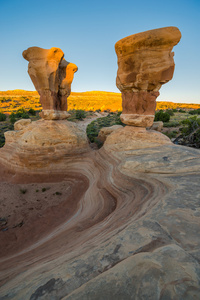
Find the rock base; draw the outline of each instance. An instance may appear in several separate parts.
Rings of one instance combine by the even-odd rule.
[[[154,117],[156,116],[152,115],[148,115],[134,114],[125,114],[123,112],[120,116],[121,121],[125,124],[138,127],[149,127],[153,125]]]
[[[54,121],[52,120],[41,120],[33,122],[27,125],[23,126],[24,122],[21,119],[21,126],[17,125],[18,130],[5,132],[5,136],[6,142],[4,147],[0,151],[0,162],[14,170],[22,169],[37,172],[43,169],[47,170],[56,171],[56,169],[65,168],[64,162],[67,157],[72,156],[79,155],[90,150],[87,139],[86,133],[76,125],[71,122],[63,120]]]
[[[39,113],[40,117],[46,120],[62,120],[66,119],[70,117],[70,114],[66,111],[49,110],[43,110],[40,114]]]
[[[147,131],[146,128],[138,127],[127,126],[114,132],[108,136],[104,144],[104,147],[106,151],[111,153],[113,154],[116,152],[122,152],[122,153],[126,151],[140,149],[146,149],[154,147],[158,147],[162,145],[172,145],[172,143],[170,139],[166,136],[156,131],[150,130]]]

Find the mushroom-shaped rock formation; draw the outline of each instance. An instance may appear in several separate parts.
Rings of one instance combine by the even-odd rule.
[[[159,90],[163,84],[172,79],[175,65],[173,58],[174,54],[171,49],[180,41],[181,34],[178,28],[174,27],[166,27],[164,28],[156,29],[132,35],[124,38],[120,40],[115,44],[115,48],[118,59],[118,69],[116,83],[117,86],[122,93],[122,103],[123,111],[121,115],[122,122],[128,125],[143,127],[150,127],[153,123],[156,105],[156,99],[159,95]]]
[[[43,109],[41,117],[45,119],[66,119],[69,115],[67,112],[67,99],[71,92],[71,84],[73,80],[74,74],[78,69],[76,65],[72,63],[67,62],[64,58],[64,54],[62,50],[54,47],[50,49],[44,49],[37,47],[31,47],[23,52],[23,56],[29,63],[28,68],[28,72],[34,85],[36,89],[40,95],[40,99]]]
[[[17,121],[14,127],[14,131],[9,131],[5,133],[5,145],[0,151],[0,162],[5,166],[6,170],[10,169],[13,173],[23,171],[27,174],[31,173],[50,172],[58,172],[65,168],[65,163],[70,157],[74,157],[87,152],[91,150],[89,146],[86,134],[79,126],[71,122],[65,120],[69,115],[67,112],[67,98],[70,94],[71,90],[71,85],[74,74],[77,70],[77,65],[68,62],[63,58],[64,54],[60,48],[52,48],[48,50],[37,47],[31,47],[23,52],[23,57],[29,61],[28,72],[36,88],[40,95],[40,99],[43,109],[41,115],[42,119],[34,122],[23,120]]]

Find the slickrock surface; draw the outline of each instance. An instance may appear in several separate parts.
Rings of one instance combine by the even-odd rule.
[[[23,57],[29,62],[28,67],[28,72],[33,83],[40,96],[40,101],[42,105],[43,109],[41,117],[45,119],[65,119],[70,116],[67,112],[67,99],[71,92],[71,84],[73,80],[74,74],[78,69],[76,65],[72,63],[67,62],[64,58],[64,54],[62,50],[54,47],[50,49],[45,49],[37,47],[31,47],[23,52]]]
[[[129,127],[116,130],[108,136],[103,147],[99,150],[71,157],[65,160],[65,169],[55,172],[52,164],[51,172],[37,174],[9,173],[4,174],[4,166],[0,167],[1,178],[1,203],[6,205],[1,207],[1,217],[7,217],[7,224],[3,225],[4,231],[0,231],[1,248],[0,269],[0,294],[2,300],[13,299],[79,299],[83,300],[98,299],[200,299],[200,240],[199,236],[200,216],[199,202],[200,198],[200,154],[199,150],[174,145],[158,132],[136,132],[135,136],[144,137],[145,147],[138,146],[127,137],[133,134]],[[148,134],[156,139],[147,148]],[[20,197],[19,192],[22,187],[28,191]],[[42,187],[46,187],[46,196],[41,197]],[[61,192],[60,198],[55,195],[56,191]],[[6,193],[6,185],[10,193]],[[11,183],[6,183],[5,178]]]
[[[123,112],[121,115],[122,122],[128,125],[147,127],[151,126],[153,123],[156,105],[156,99],[159,95],[159,90],[163,84],[172,79],[174,71],[175,64],[174,64],[172,48],[178,43],[182,35],[177,27],[166,27],[164,28],[156,29],[132,35],[122,39],[115,44],[115,48],[118,59],[118,69],[116,82],[117,86],[122,93],[122,102]]]

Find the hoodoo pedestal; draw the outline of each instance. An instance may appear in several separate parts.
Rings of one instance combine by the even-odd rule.
[[[36,173],[49,172],[53,174],[66,168],[65,164],[71,156],[78,156],[90,150],[86,134],[84,131],[75,124],[66,120],[70,115],[67,111],[67,99],[71,92],[71,84],[73,80],[74,74],[78,69],[76,65],[68,62],[64,58],[64,54],[62,50],[58,48],[44,49],[37,47],[31,47],[23,52],[23,56],[29,63],[28,68],[28,72],[33,83],[40,96],[40,101],[42,105],[43,109],[40,115],[43,119],[34,122],[23,120],[18,121],[15,125],[14,131],[9,131],[5,133],[5,146],[1,149],[0,158],[0,162],[9,170],[13,172]]]

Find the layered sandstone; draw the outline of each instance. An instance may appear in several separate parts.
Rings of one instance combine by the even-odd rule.
[[[31,120],[21,120],[16,122],[14,126],[15,131],[9,131],[5,133],[5,145],[0,151],[0,161],[7,169],[17,173],[23,170],[28,174],[29,172],[36,173],[53,171],[57,172],[65,167],[65,160],[70,156],[74,156],[90,151],[86,134],[79,126],[65,120],[69,115],[67,112],[67,98],[70,94],[71,90],[71,85],[74,74],[77,70],[77,65],[67,62],[64,58],[64,54],[62,50],[58,48],[44,49],[37,47],[31,47],[23,52],[23,57],[29,61],[28,72],[33,82],[36,89],[40,95],[40,100],[43,107],[42,115],[42,120],[31,122]]]
[[[40,101],[42,105],[43,109],[41,117],[45,119],[66,119],[69,115],[67,112],[67,99],[71,92],[71,84],[73,80],[74,74],[78,69],[76,65],[72,63],[68,62],[64,59],[64,54],[62,50],[54,47],[50,49],[45,49],[37,47],[31,47],[23,52],[23,57],[29,62],[28,67],[28,72],[31,79],[34,85],[40,96]]]
[[[122,39],[115,44],[115,48],[118,59],[118,69],[116,82],[117,86],[122,93],[122,103],[123,111],[121,115],[122,122],[128,125],[147,127],[151,126],[153,123],[156,105],[156,99],[159,95],[159,90],[163,84],[172,79],[175,65],[174,62],[172,49],[179,41],[182,35],[177,27],[166,27],[135,34]]]
[[[52,163],[51,172],[47,172],[42,176],[31,176],[18,177],[18,184],[0,183],[1,209],[1,218],[9,215],[4,231],[0,230],[1,249],[0,264],[0,292],[2,299],[69,299],[120,299],[146,299],[200,299],[200,271],[199,258],[200,240],[198,236],[200,223],[199,216],[200,174],[199,170],[200,158],[199,150],[168,144],[156,144],[152,142],[152,147],[135,149],[127,145],[128,141],[119,138],[120,132],[114,146],[112,134],[116,136],[116,131],[107,137],[105,144],[100,150],[75,157],[70,156],[59,176],[55,173],[56,162]],[[27,188],[26,195],[20,193],[19,188]],[[9,180],[17,178],[17,174],[10,174]],[[49,188],[45,193],[41,191],[44,187]],[[18,219],[16,223],[12,220],[16,217],[16,210]],[[60,196],[52,195],[60,191]]]
[[[5,132],[5,145],[0,152],[0,161],[7,167],[12,170],[17,171],[23,170],[28,173],[31,172],[35,173],[43,171],[48,172],[53,170],[56,172],[64,168],[65,168],[65,159],[71,156],[74,157],[89,151],[90,150],[86,134],[79,126],[71,122],[64,120],[44,120],[42,119],[37,121],[32,122],[25,120],[18,121],[15,125],[15,130]]]

